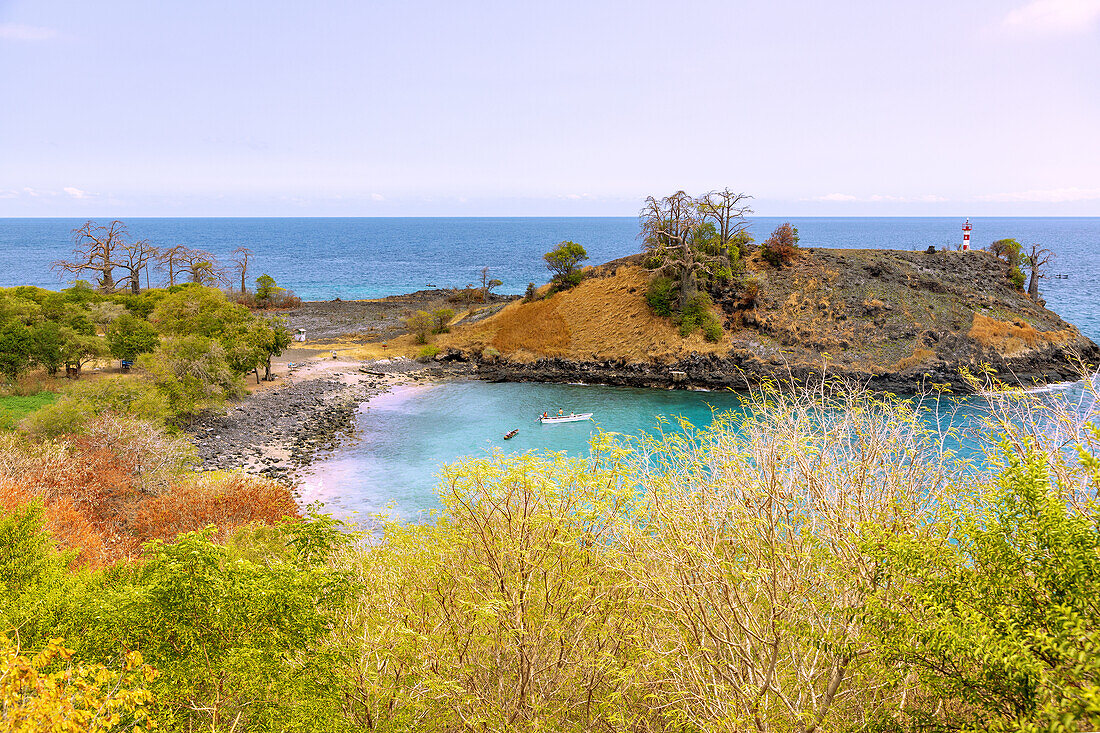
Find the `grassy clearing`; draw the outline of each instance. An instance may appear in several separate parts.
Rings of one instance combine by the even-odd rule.
[[[25,416],[57,400],[57,392],[43,391],[37,394],[28,396],[13,395],[0,397],[0,430],[10,430]]]

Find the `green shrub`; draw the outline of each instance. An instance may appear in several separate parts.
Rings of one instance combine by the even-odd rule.
[[[712,301],[706,293],[697,292],[690,296],[683,305],[677,317],[680,335],[685,338],[697,330],[706,329],[709,323],[718,324],[711,310]],[[719,334],[722,326],[718,325]]]
[[[1008,277],[1011,283],[1019,290],[1023,290],[1025,284],[1026,278],[1024,274],[1018,266],[1013,266],[1010,270]]]
[[[0,330],[0,374],[10,380],[14,380],[18,375],[31,367],[35,350],[35,344],[32,332],[28,327],[16,321],[11,321]]]
[[[907,580],[897,591],[906,604],[883,614],[872,627],[888,660],[904,660],[921,679],[930,698],[941,701],[950,725],[924,729],[1055,731],[1096,730],[1100,715],[1100,610],[1095,602],[1100,589],[1100,518],[1094,501],[1074,502],[1071,484],[1060,484],[1061,456],[1046,454],[1028,440],[1011,450],[1006,439],[1000,474],[966,505],[948,515],[937,534],[924,542],[886,533],[883,540],[894,578]],[[1096,456],[1080,446],[1084,469],[1095,486],[1100,465]]]
[[[405,325],[408,331],[415,336],[416,343],[425,344],[429,335],[433,332],[436,322],[433,315],[423,310],[418,310],[405,319]]]
[[[529,282],[527,286],[523,300],[526,302],[533,302],[536,298],[536,288],[534,283]]]
[[[159,343],[160,338],[155,329],[149,322],[129,314],[123,314],[116,319],[107,327],[107,340],[112,356],[119,360],[132,361],[139,355],[153,351]]]
[[[482,358],[491,360],[495,360],[501,356],[501,352],[494,347],[490,346],[482,350],[481,354]]]
[[[722,339],[724,332],[721,323],[711,313],[711,317],[706,320],[702,325],[702,329],[704,337],[708,342],[718,342]]]
[[[436,333],[445,333],[449,332],[449,324],[455,315],[455,311],[450,308],[441,308],[432,312],[431,315],[435,325],[434,329]]]
[[[169,404],[164,394],[148,381],[134,377],[115,376],[97,380],[74,383],[51,404],[47,404],[32,412],[21,422],[21,427],[34,435],[49,436],[81,432],[88,421],[107,412],[162,424],[169,415]]]
[[[229,365],[224,348],[216,341],[196,335],[168,337],[154,352],[142,356],[139,362],[149,373],[157,387],[167,397],[171,420],[187,420],[205,408],[221,405],[226,399],[239,396],[244,392],[243,380]]]
[[[583,246],[571,241],[563,241],[554,249],[544,255],[547,268],[554,273],[552,279],[561,289],[566,289],[580,283],[583,278],[582,274],[576,269],[579,263],[588,259],[587,254]]]
[[[652,311],[657,315],[663,317],[669,317],[673,315],[675,302],[677,295],[677,289],[675,284],[669,277],[659,276],[652,279],[646,293],[646,300]]]
[[[420,349],[417,356],[417,361],[426,362],[432,359],[442,351],[437,345],[429,344]]]

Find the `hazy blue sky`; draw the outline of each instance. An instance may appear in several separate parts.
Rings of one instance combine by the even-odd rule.
[[[313,215],[632,215],[645,195],[728,186],[754,194],[760,215],[1100,215],[1100,0],[846,0],[842,2],[461,1],[361,0],[357,2],[0,0],[0,216]]]

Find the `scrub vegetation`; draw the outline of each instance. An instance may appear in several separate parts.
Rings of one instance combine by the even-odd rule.
[[[761,388],[705,430],[677,422],[650,436],[599,435],[586,458],[531,453],[466,459],[441,469],[438,514],[417,524],[382,515],[354,528],[312,507],[302,512],[285,484],[235,471],[196,472],[194,447],[178,430],[198,413],[234,397],[290,340],[282,322],[258,316],[206,283],[217,281],[215,265],[196,251],[150,252],[117,226],[77,230],[78,256],[62,270],[96,275],[98,291],[82,283],[57,293],[31,288],[0,290],[0,371],[5,375],[0,446],[0,731],[629,731],[658,733],[880,731],[1082,731],[1100,728],[1100,433],[1090,404],[1069,404],[1061,393],[1029,395],[963,371],[971,391],[982,391],[986,412],[961,428],[950,394],[906,400],[826,381],[809,390]],[[726,352],[731,338],[718,318],[783,343],[836,347],[897,335],[899,369],[917,368],[940,352],[938,322],[982,349],[1010,355],[1070,342],[1079,334],[1021,293],[1010,265],[991,254],[846,252],[824,255],[797,248],[797,232],[784,224],[757,250],[738,228],[744,197],[726,190],[694,200],[681,193],[646,205],[653,218],[644,255],[582,270],[583,248],[566,241],[546,257],[556,281],[464,327],[449,307],[408,313],[426,361],[454,345],[499,358],[665,359]],[[168,288],[140,288],[150,257],[170,253]],[[270,304],[279,298],[275,283],[262,275],[255,298]],[[990,270],[1000,276],[983,294],[963,282]],[[110,355],[133,368],[88,375]],[[242,292],[252,253],[235,252]],[[488,301],[497,282],[484,269],[480,297]],[[921,338],[908,327],[918,316],[929,328]]]
[[[0,396],[0,426],[11,428],[22,420],[25,428],[40,435],[79,432],[83,423],[107,411],[164,424],[182,425],[201,410],[244,393],[243,377],[250,372],[270,374],[270,359],[288,346],[291,338],[280,318],[255,315],[218,290],[191,283],[133,293],[100,293],[82,284],[57,292],[31,287],[0,288],[0,383],[7,396]],[[86,374],[89,363],[105,367],[104,371],[90,376]],[[68,380],[57,380],[63,368]]]
[[[320,513],[301,515],[267,483],[236,475],[188,476],[183,445],[128,418],[102,416],[84,436],[44,440],[9,433],[0,444],[4,497],[0,519],[0,695],[6,720],[33,721],[20,730],[54,730],[41,721],[72,721],[72,730],[176,730],[255,731],[562,730],[715,731],[1090,730],[1100,723],[1100,617],[1093,602],[1100,587],[1100,431],[1078,405],[993,389],[985,422],[987,456],[970,460],[950,450],[960,436],[931,428],[954,404],[944,396],[923,404],[838,388],[810,393],[759,392],[704,431],[680,424],[651,437],[600,436],[589,458],[530,454],[467,459],[444,469],[439,480],[440,515],[422,524],[381,517],[361,535]],[[86,697],[58,694],[89,677]]]

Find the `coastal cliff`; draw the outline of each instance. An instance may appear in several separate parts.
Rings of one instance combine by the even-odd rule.
[[[1005,262],[986,252],[926,252],[806,249],[796,262],[781,268],[770,267],[755,253],[747,261],[747,272],[758,284],[752,298],[736,287],[713,292],[715,313],[724,327],[720,339],[708,343],[698,332],[683,339],[671,319],[655,316],[644,299],[649,277],[637,255],[589,269],[578,287],[529,302],[514,302],[488,318],[464,326],[461,321],[441,343],[447,358],[477,360],[481,377],[500,380],[579,381],[638,386],[742,387],[771,380],[800,382],[828,375],[853,379],[875,389],[906,391],[946,384],[956,391],[968,389],[961,373],[990,367],[1006,382],[1026,385],[1078,379],[1083,365],[1100,361],[1100,348],[1074,327],[1012,285]]]

